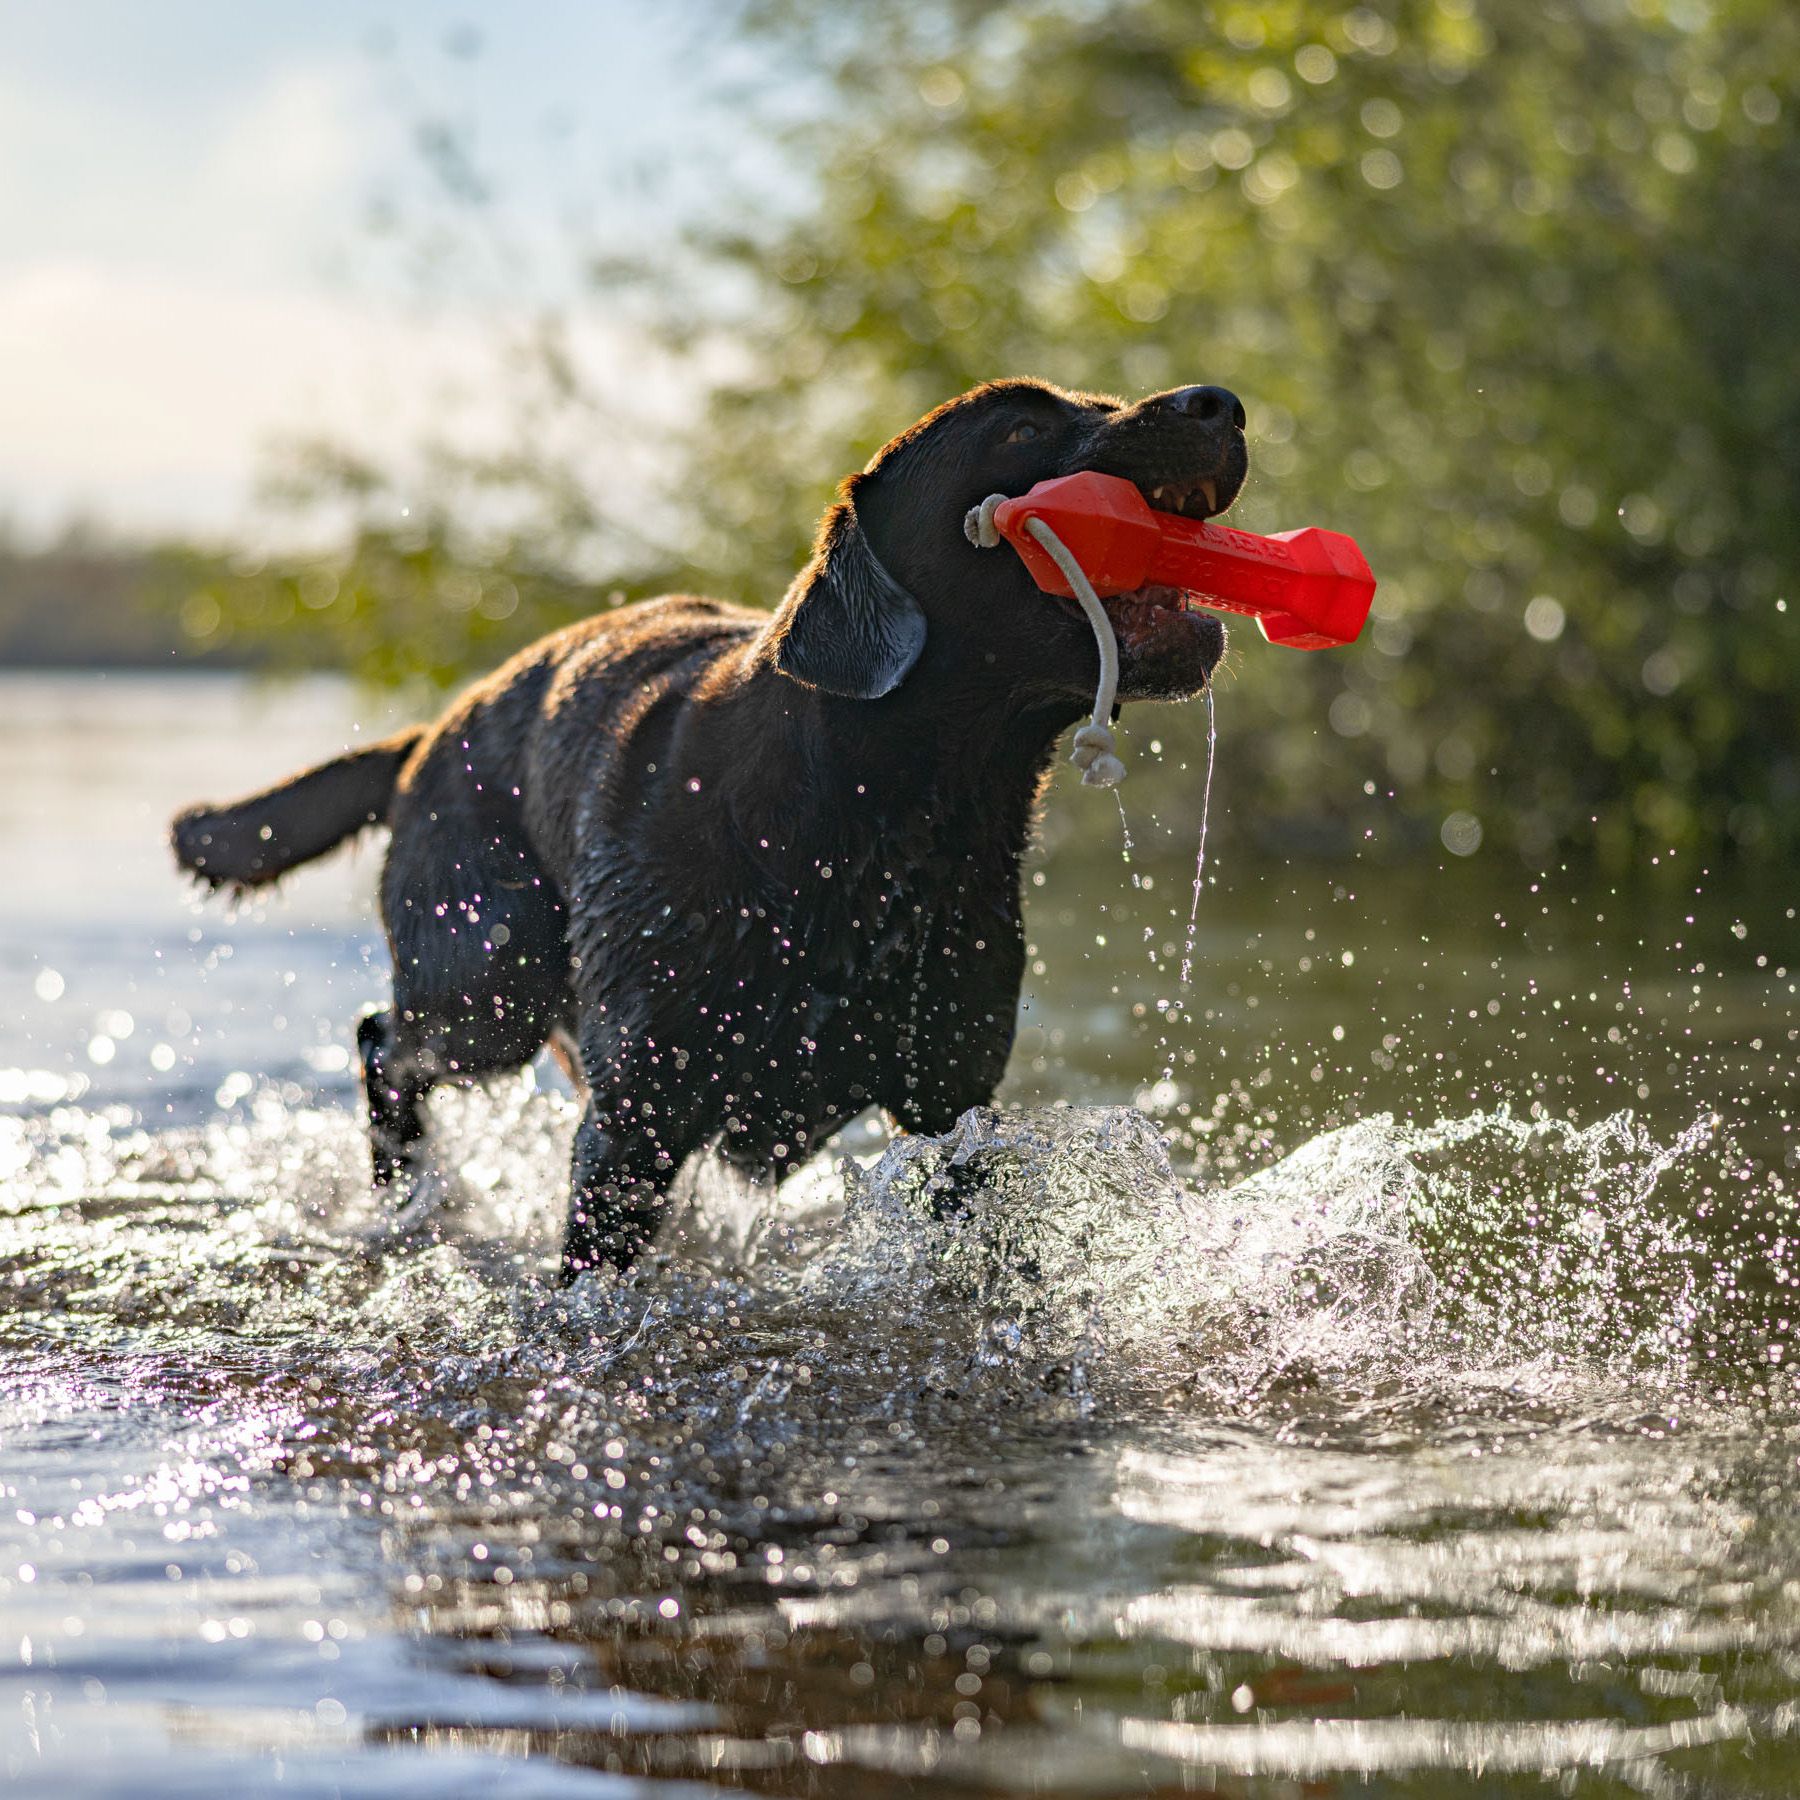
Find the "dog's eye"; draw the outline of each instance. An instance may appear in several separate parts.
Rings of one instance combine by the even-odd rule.
[[[1039,435],[1038,428],[1031,424],[1026,423],[1016,426],[1004,441],[1009,444],[1030,441]]]

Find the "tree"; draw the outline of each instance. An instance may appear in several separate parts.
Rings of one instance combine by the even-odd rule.
[[[947,0],[901,8],[780,0],[745,15],[825,83],[830,102],[789,139],[812,198],[796,218],[711,241],[712,252],[753,279],[750,376],[718,389],[687,485],[706,496],[714,581],[767,598],[798,564],[831,480],[936,401],[987,377],[1024,372],[1131,395],[1189,379],[1228,383],[1251,403],[1253,478],[1233,518],[1253,530],[1316,521],[1354,532],[1382,580],[1373,627],[1354,651],[1306,656],[1249,644],[1238,653],[1224,724],[1235,788],[1277,840],[1354,843],[1389,793],[1421,839],[1454,809],[1533,860],[1572,843],[1619,865],[1639,846],[1731,843],[1759,857],[1800,843],[1800,162],[1800,13],[1777,0],[1394,0],[1345,8],[1309,0],[1209,5],[1173,0]]]

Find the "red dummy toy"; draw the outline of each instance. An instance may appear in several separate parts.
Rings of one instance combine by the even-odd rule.
[[[1268,642],[1307,650],[1354,643],[1367,617],[1377,583],[1354,541],[1340,533],[1314,527],[1264,537],[1152,509],[1130,481],[1089,471],[1039,483],[1025,495],[1000,502],[992,510],[993,526],[1016,550],[1042,589],[1071,597],[1074,589],[1045,548],[1027,529],[1029,519],[1042,519],[1073,555],[1099,596],[1110,596],[1153,584],[1180,589],[1206,607],[1254,616]]]

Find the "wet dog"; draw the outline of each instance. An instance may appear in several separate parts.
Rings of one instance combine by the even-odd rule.
[[[664,1191],[689,1153],[708,1145],[752,1170],[786,1172],[842,1122],[875,1103],[911,1129],[937,1133],[992,1095],[1008,1060],[1024,961],[1018,870],[1058,736],[1083,714],[1096,686],[1097,646],[1076,604],[1040,592],[1016,556],[976,550],[963,535],[964,514],[987,496],[1089,468],[1133,480],[1153,507],[1203,518],[1229,506],[1246,474],[1243,407],[1217,386],[1182,387],[1133,404],[1019,380],[991,383],[942,406],[884,447],[823,517],[813,556],[774,614],[678,596],[619,609],[552,634],[471,688],[435,723],[399,733],[232,805],[187,810],[172,828],[178,862],[212,887],[256,888],[375,823],[391,827],[381,900],[393,958],[394,1002],[358,1026],[377,1184],[408,1173],[423,1135],[422,1101],[432,1087],[519,1067],[551,1040],[573,1042],[588,1094],[574,1149],[564,1276],[608,1262],[628,1267],[655,1234]],[[1106,601],[1121,649],[1120,701],[1181,700],[1201,691],[1225,644],[1220,624],[1161,588]]]

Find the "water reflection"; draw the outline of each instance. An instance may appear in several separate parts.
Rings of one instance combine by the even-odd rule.
[[[1004,1109],[930,1143],[856,1131],[849,1171],[818,1164],[775,1195],[697,1168],[660,1260],[632,1285],[552,1283],[572,1103],[551,1070],[435,1103],[436,1175],[396,1218],[374,1206],[344,1069],[321,1065],[381,971],[355,914],[325,932],[294,912],[144,921],[139,939],[9,896],[11,1012],[0,1063],[89,1086],[9,1097],[0,1121],[1,1601],[16,1659],[0,1678],[0,1758],[21,1793],[458,1792],[752,1791],[774,1794],[1312,1792],[1785,1792],[1798,1765],[1793,1523],[1791,1020],[1783,899],[1697,882],[1634,901],[1521,875],[1222,866],[1202,898],[1192,1009],[1172,1030],[1156,1012],[1184,920],[1192,853],[1136,821],[1131,868],[1109,841],[1058,847],[1033,893],[1034,987]],[[81,1036],[107,1008],[135,1016],[110,1063],[93,1063]],[[168,1072],[136,1047],[176,1009],[192,1026]],[[1180,1043],[1173,1077],[1156,1081],[1163,1031]]]

